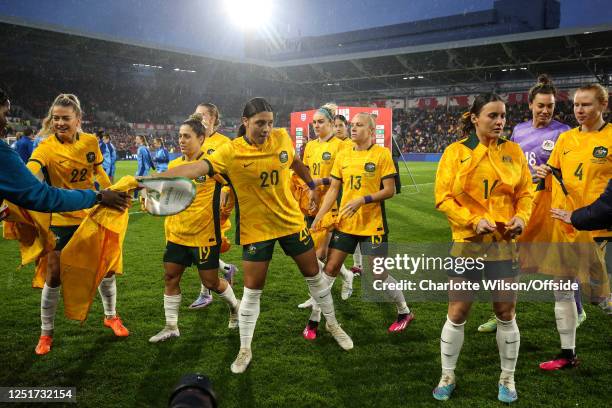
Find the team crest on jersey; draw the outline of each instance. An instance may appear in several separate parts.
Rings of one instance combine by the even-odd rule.
[[[304,122],[306,120],[306,116],[308,116],[304,113],[303,112],[300,116],[301,121]]]
[[[364,168],[366,172],[371,173],[375,172],[376,168],[376,167],[375,163],[369,162],[365,164]]]
[[[542,143],[541,148],[546,151],[550,151],[549,152],[553,150],[555,143],[553,140],[544,140]]]
[[[207,152],[208,155],[212,154],[215,150],[213,149],[208,149]]]
[[[608,150],[606,147],[602,146],[598,146],[594,148],[593,153],[593,157],[600,159],[606,158],[608,154]]]
[[[204,175],[200,176],[199,176],[194,179],[196,183],[202,183],[206,182],[206,176]]]
[[[288,153],[286,151],[282,151],[279,155],[279,159],[281,163],[286,163],[288,160]]]
[[[96,157],[94,152],[88,152],[86,156],[87,162],[89,163],[93,163],[95,161],[95,157]]]
[[[327,161],[331,160],[332,155],[331,154],[330,152],[326,152],[322,153],[322,160]]]
[[[512,163],[512,157],[507,155],[503,155],[505,156],[502,156],[502,161],[505,163]]]

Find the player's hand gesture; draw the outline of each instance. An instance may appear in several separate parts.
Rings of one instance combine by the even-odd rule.
[[[320,195],[318,190],[316,189],[313,189],[309,190],[309,211],[314,211],[317,207],[319,203],[320,199]]]
[[[525,222],[520,217],[514,216],[509,222],[505,224],[506,230],[510,235],[511,238],[514,238],[520,235],[523,231],[525,227]]]
[[[358,210],[365,202],[364,197],[358,197],[348,202],[340,211],[339,216],[340,218],[353,216]]]
[[[552,170],[549,165],[543,164],[542,165],[533,167],[536,172],[536,177],[540,178],[541,179],[545,179],[552,171]]]
[[[571,224],[571,221],[572,211],[563,210],[563,209],[552,208],[550,211],[553,218],[558,219],[568,224]]]
[[[497,229],[496,228],[495,224],[490,223],[487,219],[483,218],[478,222],[476,226],[475,231],[478,235],[482,235],[493,232]]]
[[[103,190],[99,192],[101,195],[100,204],[120,211],[124,211],[131,206],[131,198],[127,193],[123,192],[118,192],[110,190]]]

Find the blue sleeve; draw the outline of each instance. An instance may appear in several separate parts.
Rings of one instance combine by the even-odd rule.
[[[4,142],[0,140],[0,162],[4,168],[0,172],[0,200],[5,199],[23,208],[43,212],[60,212],[73,211],[91,207],[95,204],[96,192],[88,190],[65,190],[52,187],[40,182],[28,169],[17,154]]]
[[[111,153],[111,164],[112,162],[113,166],[117,159],[117,156],[115,147],[111,144],[109,145],[109,149]]]
[[[149,150],[145,148],[145,158],[147,161],[148,166],[149,168],[153,168],[155,167]]]
[[[612,227],[612,180],[610,180],[603,194],[594,202],[588,206],[573,211],[571,218],[571,222],[574,227],[579,230],[593,230],[606,229]]]
[[[142,146],[138,148],[137,153],[137,172],[136,176],[144,176],[146,171],[144,160],[145,160],[143,149],[143,147]]]

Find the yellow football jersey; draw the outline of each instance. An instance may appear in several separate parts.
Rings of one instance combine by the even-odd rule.
[[[303,162],[309,168],[312,179],[320,178],[327,178],[330,176],[334,162],[339,152],[343,150],[349,146],[337,137],[333,136],[326,141],[319,139],[312,140],[307,143],[304,151]],[[322,198],[329,188],[329,186],[322,185],[318,187]]]
[[[166,240],[182,245],[194,247],[204,247],[213,246],[220,243],[220,217],[219,198],[221,186],[213,177],[205,176],[200,176],[193,181],[196,183],[196,195],[192,204],[185,210],[177,214],[165,218],[165,228]],[[173,160],[169,164],[169,169],[193,162],[188,160],[184,156]],[[196,160],[201,160],[204,156],[203,152]]]
[[[553,190],[552,207],[572,210],[589,205],[597,199],[605,189],[608,182],[612,176],[612,124],[606,124],[602,129],[592,132],[581,132],[580,128],[575,128],[561,134],[548,161],[549,165],[555,169],[559,170],[567,193],[567,198],[559,182],[553,182]],[[592,231],[592,237],[612,237],[612,232],[606,230]]]
[[[209,155],[220,147],[224,144],[232,142],[230,138],[220,133],[216,132],[210,136],[205,139],[203,145],[202,143],[201,151]]]
[[[290,190],[290,169],[295,155],[295,151],[290,137],[284,129],[273,129],[267,140],[261,145],[252,144],[244,137],[234,139],[231,143],[223,145],[204,160],[209,160],[212,172],[222,174],[228,179],[234,190],[236,198],[237,244],[245,245],[281,237],[299,232],[305,228],[303,216]]]
[[[394,177],[396,173],[390,151],[382,146],[372,145],[368,150],[360,151],[352,149],[346,149],[339,153],[336,159],[331,173],[332,177],[342,182],[342,198],[340,209],[347,203],[356,198],[373,194],[381,190],[383,179]],[[384,235],[388,233],[384,203],[384,201],[363,204],[353,216],[340,218],[337,222],[337,229],[342,232],[360,236]]]
[[[532,209],[533,189],[532,181],[524,154],[519,145],[513,142],[502,139],[488,147],[480,143],[477,136],[473,134],[467,138],[451,144],[445,149],[438,166],[435,185],[435,198],[436,208],[445,213],[451,226],[453,241],[460,241],[477,236],[473,225],[483,218],[501,227],[516,215],[526,223],[529,221]]]
[[[74,143],[64,143],[55,134],[42,141],[32,154],[27,165],[31,172],[35,174],[42,172],[47,183],[55,187],[67,189],[95,189],[94,181],[98,181],[102,189],[110,186],[110,181],[101,165],[103,161],[97,138],[93,135],[85,133],[77,133]],[[51,226],[66,226],[79,225],[88,213],[85,209],[84,210],[52,214]]]
[[[205,157],[211,154],[221,146],[231,142],[230,138],[220,133],[216,132],[205,139],[204,143],[202,144],[201,151],[205,153]],[[231,228],[231,223],[229,216],[233,210],[234,202],[233,194],[228,186],[223,188],[229,193],[228,198],[228,203],[227,207],[221,209],[221,231],[223,236],[225,236],[225,232]],[[222,182],[223,186],[227,185],[227,180],[223,179],[223,177],[217,177],[217,181]]]

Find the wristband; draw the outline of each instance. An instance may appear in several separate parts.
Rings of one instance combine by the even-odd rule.
[[[102,197],[103,197],[101,192],[97,192],[96,197],[95,204],[100,204],[102,201]]]
[[[364,200],[365,204],[368,204],[372,202],[373,200],[371,195],[368,195],[364,197]]]
[[[315,182],[311,180],[310,182],[306,183],[310,190],[314,190],[316,187]]]
[[[322,184],[325,185],[329,185],[331,184],[331,180],[328,178],[323,178],[322,180]]]

